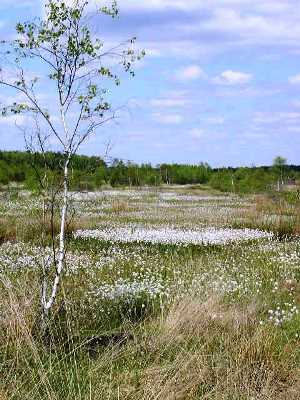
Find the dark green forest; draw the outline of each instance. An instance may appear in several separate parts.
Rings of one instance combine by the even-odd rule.
[[[72,189],[83,190],[95,190],[104,185],[119,186],[158,186],[162,184],[205,184],[215,189],[226,192],[246,193],[261,192],[274,188],[282,176],[284,184],[295,184],[300,178],[300,166],[285,165],[281,171],[276,167],[265,166],[259,167],[223,168],[213,169],[206,163],[200,163],[196,165],[174,164],[163,164],[155,166],[148,164],[139,165],[131,162],[114,159],[108,163],[99,157],[90,157],[82,155],[75,155],[72,160],[70,181]],[[61,171],[60,166],[63,160],[63,154],[50,152],[45,154],[13,151],[8,152],[0,151],[0,185],[4,187],[13,183],[17,183],[30,190],[39,190],[41,179],[47,174],[59,175]]]

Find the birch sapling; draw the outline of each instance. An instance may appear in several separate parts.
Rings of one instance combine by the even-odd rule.
[[[45,153],[47,147],[55,142],[55,150],[63,154],[63,162],[61,168],[63,183],[61,192],[60,232],[57,245],[58,252],[56,257],[56,246],[53,245],[53,255],[51,265],[44,265],[41,293],[41,302],[44,320],[46,320],[57,298],[65,265],[66,253],[66,225],[68,216],[69,196],[69,170],[73,155],[77,153],[81,145],[92,135],[97,133],[104,124],[113,119],[116,115],[107,99],[108,95],[107,87],[120,86],[119,74],[122,70],[134,76],[133,64],[145,55],[144,51],[134,51],[135,37],[107,49],[104,42],[91,31],[99,22],[99,17],[105,15],[117,19],[119,11],[115,0],[110,7],[97,5],[96,1],[78,0],[67,1],[57,0],[47,0],[44,17],[30,22],[18,23],[16,27],[17,37],[14,41],[1,41],[4,64],[0,70],[0,84],[5,92],[13,91],[18,94],[16,101],[11,104],[5,104],[2,108],[2,116],[25,114],[29,119],[30,115],[39,127],[31,134],[35,138],[36,148],[39,152]],[[47,107],[42,102],[44,91],[55,94],[46,103],[51,105]],[[32,74],[35,69],[39,71],[37,75]],[[53,273],[48,273],[51,268]]]

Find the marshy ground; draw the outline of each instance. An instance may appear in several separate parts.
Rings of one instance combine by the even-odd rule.
[[[300,399],[300,285],[299,200],[279,195],[242,196],[221,194],[199,187],[173,187],[156,189],[105,190],[101,192],[72,194],[72,219],[68,231],[68,249],[65,274],[60,295],[51,319],[47,340],[40,341],[35,337],[34,328],[39,306],[40,263],[51,260],[51,250],[47,246],[47,238],[41,242],[41,198],[31,196],[3,197],[0,204],[1,239],[0,254],[0,399],[183,399],[248,399],[267,400]]]

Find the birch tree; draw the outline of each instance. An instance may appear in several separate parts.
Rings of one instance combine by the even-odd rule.
[[[280,191],[282,186],[284,185],[284,170],[286,166],[287,161],[286,158],[279,156],[277,156],[273,161],[273,166],[274,170],[278,177],[277,184],[277,191]]]
[[[136,39],[132,38],[107,50],[103,41],[92,32],[93,25],[100,22],[98,18],[102,13],[115,19],[118,15],[117,3],[113,2],[110,7],[98,5],[97,1],[75,0],[70,1],[48,0],[45,6],[44,17],[30,22],[18,23],[16,27],[17,38],[12,41],[2,41],[2,60],[6,61],[0,72],[0,84],[5,91],[11,90],[17,93],[17,100],[10,104],[2,107],[2,116],[25,114],[34,118],[35,127],[31,137],[40,152],[45,153],[48,145],[55,142],[55,148],[62,153],[63,159],[61,167],[62,175],[60,225],[57,255],[53,254],[50,267],[44,263],[41,293],[41,302],[44,318],[47,317],[56,300],[65,264],[66,226],[70,198],[69,193],[69,184],[70,164],[72,157],[90,136],[97,133],[103,125],[116,116],[109,101],[107,87],[120,86],[119,75],[114,72],[117,65],[133,76],[133,63],[144,56],[144,52],[136,52],[133,48]],[[47,104],[47,93],[51,93],[51,105]],[[51,268],[55,271],[52,275],[46,272]],[[35,76],[32,71],[39,71]],[[56,252],[55,245],[52,252]]]

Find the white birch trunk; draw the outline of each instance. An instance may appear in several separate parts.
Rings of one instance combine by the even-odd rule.
[[[44,276],[44,280],[42,294],[42,303],[44,315],[43,317],[46,318],[49,312],[55,301],[57,294],[63,270],[65,258],[65,230],[67,217],[68,201],[68,182],[69,166],[70,156],[69,155],[65,162],[64,169],[64,175],[63,188],[64,186],[63,195],[63,203],[61,213],[61,222],[59,238],[59,249],[55,276],[50,296],[48,300],[46,299],[47,283],[47,277]]]
[[[61,105],[60,113],[65,136],[65,151],[66,157],[64,165],[63,186],[63,203],[61,213],[61,219],[59,239],[59,248],[57,261],[56,268],[56,272],[49,299],[46,299],[47,293],[47,280],[48,278],[44,276],[44,281],[42,297],[43,313],[43,320],[47,319],[48,314],[56,299],[61,278],[64,266],[65,258],[65,230],[67,217],[68,201],[68,190],[69,168],[69,164],[71,156],[70,145],[70,139],[65,118],[65,111],[63,106]]]

